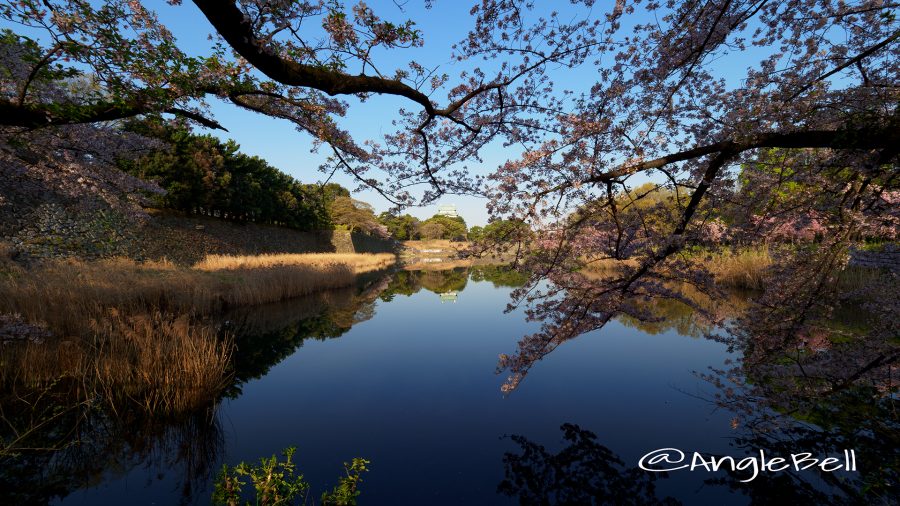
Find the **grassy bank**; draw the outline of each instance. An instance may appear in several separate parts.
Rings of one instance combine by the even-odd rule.
[[[308,254],[270,254],[242,256],[220,255],[211,255],[194,265],[194,269],[206,271],[265,268],[291,266],[313,267],[321,269],[327,269],[335,267],[348,267],[356,274],[384,268],[394,262],[394,255],[385,253],[377,254],[327,253],[312,253]]]
[[[471,246],[469,242],[461,241],[437,240],[415,240],[411,241],[403,241],[402,244],[401,256],[408,258],[443,258],[450,259],[457,258]]]
[[[768,246],[760,245],[737,249],[707,250],[693,251],[686,255],[687,260],[708,271],[719,286],[760,291],[768,287],[774,260]],[[846,266],[836,277],[837,288],[845,291],[861,289],[885,275],[881,269],[853,266]],[[640,262],[635,259],[618,261],[607,259],[588,261],[583,271],[588,277],[599,277],[615,275],[624,268],[635,268]]]
[[[222,333],[211,316],[228,308],[275,302],[353,284],[357,274],[385,268],[396,262],[392,254],[284,254],[253,256],[210,256],[190,268],[166,262],[139,263],[123,259],[93,261],[54,260],[27,269],[5,258],[0,265],[0,394],[24,401],[34,391],[45,397],[48,391],[74,399],[101,399],[115,411],[136,407],[144,412],[173,416],[187,413],[215,400],[230,378],[230,359],[234,348],[232,336]]]
[[[774,261],[769,249],[764,246],[757,246],[734,251],[728,250],[713,253],[708,256],[702,258],[703,265],[708,269],[718,284],[728,287],[756,290],[763,290],[768,287]],[[837,273],[834,279],[835,288],[844,292],[860,290],[871,285],[876,281],[884,277],[886,273],[882,269],[849,265],[845,265],[843,269]]]
[[[422,250],[435,249],[453,251],[461,251],[470,247],[471,243],[464,241],[453,241],[441,239],[432,239],[430,240],[413,240],[403,241],[402,245],[407,248],[414,250]]]
[[[734,288],[760,290],[765,287],[769,267],[773,264],[767,247],[751,247],[734,250],[709,251],[707,250],[691,252],[686,258],[700,268],[706,268],[720,286]],[[640,264],[640,260],[632,258],[625,260],[599,259],[587,261],[583,271],[588,277],[597,278],[614,276],[624,269],[636,269]]]
[[[50,261],[31,269],[14,268],[7,270],[5,279],[0,284],[0,313],[19,314],[27,321],[48,328],[56,335],[82,335],[87,328],[87,318],[112,307],[123,313],[158,311],[178,314],[191,313],[206,315],[231,307],[268,303],[305,295],[319,291],[352,285],[357,274],[387,267],[395,261],[391,254],[298,254],[294,255],[227,256],[211,256],[192,267],[182,267],[169,262],[151,262],[139,263],[124,259],[101,260],[92,262],[73,260]]]
[[[758,246],[732,250],[725,250],[699,255],[695,259],[707,269],[719,285],[735,288],[755,290],[763,290],[767,284],[768,272],[774,262],[767,247],[763,246]]]

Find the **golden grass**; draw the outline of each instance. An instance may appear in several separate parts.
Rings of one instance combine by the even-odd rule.
[[[49,262],[40,267],[19,273],[0,283],[0,313],[19,313],[29,322],[45,325],[59,335],[84,335],[88,317],[97,313],[98,308],[117,308],[131,314],[155,310],[178,314],[193,312],[203,315],[213,313],[229,307],[255,305],[279,301],[353,284],[356,274],[384,268],[395,260],[392,254],[316,255],[266,255],[258,257],[209,257],[194,268],[179,267],[169,262],[153,262],[139,263],[124,259],[103,260],[94,262],[67,260]]]
[[[600,258],[596,259],[584,259],[584,266],[581,271],[583,275],[590,279],[600,279],[606,277],[615,275],[626,268],[636,268],[641,262],[637,259],[630,259],[620,260],[608,258]]]
[[[774,262],[766,246],[758,246],[734,251],[729,250],[712,253],[709,257],[703,256],[698,256],[697,261],[702,263],[713,276],[716,282],[724,286],[747,289],[760,290],[765,289],[769,269]]]
[[[703,252],[690,257],[698,266],[708,270],[718,285],[736,288],[760,290],[764,288],[767,280],[768,270],[773,261],[766,246],[760,246],[735,250],[725,250],[714,252]],[[610,259],[594,259],[585,261],[585,267],[581,270],[582,274],[591,279],[601,279],[618,275],[624,268],[635,268],[641,262],[637,259],[618,260]]]
[[[97,358],[92,361],[99,388],[106,392],[105,398],[111,399],[125,397],[142,402],[142,407],[149,412],[184,413],[215,400],[215,395],[227,386],[227,377],[233,345],[231,337],[219,339],[213,327],[192,322],[188,316],[173,318],[156,313],[131,317],[112,317],[98,325],[95,354]]]
[[[337,265],[349,266],[356,273],[367,272],[384,268],[395,262],[395,255],[386,253],[376,254],[355,254],[322,253],[318,254],[268,254],[249,256],[209,255],[202,261],[194,265],[194,269],[206,271],[265,268],[280,266],[304,266],[327,267]]]
[[[0,350],[0,385],[13,391],[19,387],[39,389],[61,381],[76,384],[80,392],[89,392],[88,397],[97,397],[117,411],[135,405],[149,413],[164,415],[182,414],[215,401],[219,392],[228,385],[230,356],[234,347],[231,336],[218,337],[212,326],[202,324],[187,316],[175,318],[158,313],[135,316],[124,316],[112,311],[102,319],[92,319],[93,333],[88,337],[6,343]]]
[[[688,258],[699,267],[708,270],[717,284],[723,287],[756,290],[764,290],[769,280],[773,259],[767,247],[761,245],[736,250],[706,251],[695,254]],[[844,292],[857,292],[876,286],[883,281],[887,272],[881,269],[848,265],[835,278],[835,288]],[[587,279],[602,280],[618,275],[624,267],[634,267],[638,264],[637,260],[620,261],[608,259],[587,261],[581,272]]]

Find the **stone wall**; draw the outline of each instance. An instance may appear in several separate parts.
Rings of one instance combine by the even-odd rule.
[[[73,256],[87,259],[116,256],[131,256],[136,247],[138,240],[132,221],[113,211],[107,210],[91,212],[75,212],[57,203],[43,203],[19,218],[18,228],[7,227],[0,239],[8,243],[12,251],[27,258],[44,258]]]
[[[900,246],[893,244],[886,244],[879,250],[851,250],[850,265],[859,267],[887,269],[896,272],[900,272]]]
[[[352,251],[368,253],[396,253],[402,247],[398,241],[391,239],[385,239],[364,234],[358,233],[352,233],[350,237]],[[332,233],[335,235],[347,232],[335,231]],[[333,244],[336,244],[333,238]]]
[[[0,240],[8,244],[13,253],[26,259],[37,259],[57,257],[72,257],[91,259],[119,256],[142,260],[167,260],[186,265],[194,263],[211,254],[245,255],[275,253],[352,252],[392,252],[395,242],[342,231],[305,232],[276,226],[232,222],[215,218],[193,216],[167,211],[151,211],[150,217],[138,222],[112,211],[74,212],[58,204],[43,204],[29,214],[18,230],[7,230],[0,236]]]

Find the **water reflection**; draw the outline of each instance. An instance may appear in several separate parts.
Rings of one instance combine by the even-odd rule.
[[[718,390],[713,402],[737,414],[743,430],[734,445],[772,448],[786,452],[792,448],[819,453],[839,454],[845,449],[855,449],[860,461],[859,472],[839,477],[833,474],[808,472],[771,478],[769,486],[761,482],[749,487],[736,484],[728,478],[719,481],[734,489],[745,489],[753,501],[761,503],[778,491],[788,498],[792,495],[821,504],[895,504],[900,494],[900,413],[897,406],[897,364],[900,359],[900,325],[895,316],[900,309],[900,291],[894,281],[887,277],[871,284],[873,292],[889,298],[846,298],[833,312],[805,317],[802,328],[792,319],[761,322],[744,318],[737,319],[720,338],[740,353],[730,368],[711,371],[705,376]]]
[[[893,504],[900,495],[900,415],[897,408],[896,370],[886,350],[862,334],[856,338],[838,343],[820,335],[798,349],[738,360],[733,368],[712,371],[703,376],[718,388],[712,402],[735,413],[734,423],[741,427],[733,445],[737,449],[764,448],[785,455],[801,451],[821,455],[840,455],[844,450],[853,449],[859,458],[858,472],[841,474],[827,473],[815,468],[799,473],[781,473],[763,476],[749,484],[741,483],[732,475],[710,482],[747,495],[753,504],[769,504],[776,497],[812,504]]]
[[[688,284],[677,285],[677,290],[688,302],[674,298],[657,298],[646,300],[637,299],[632,303],[635,309],[634,314],[623,314],[616,317],[616,321],[651,335],[656,335],[675,330],[679,335],[697,338],[709,337],[719,329],[720,323],[738,317],[748,307],[749,293],[742,291],[734,290],[724,295],[722,299],[713,299]],[[640,317],[634,315],[639,313]]]
[[[704,486],[721,488],[729,494],[729,502],[765,506],[773,504],[862,505],[896,505],[898,475],[897,424],[887,426],[882,423],[894,417],[893,408],[886,401],[862,412],[851,410],[860,407],[851,402],[838,410],[842,415],[840,425],[852,418],[852,426],[837,427],[833,424],[817,425],[799,423],[766,432],[750,429],[734,439],[729,452],[717,455],[703,454],[704,460],[723,459],[719,472],[711,473],[699,465],[695,472],[709,477],[703,479]],[[521,504],[682,504],[678,500],[660,493],[657,486],[675,478],[676,474],[691,472],[683,469],[670,472],[648,473],[628,463],[599,441],[595,434],[574,424],[561,425],[565,446],[554,454],[541,444],[520,435],[508,436],[521,448],[516,452],[506,452],[503,458],[505,476],[498,486],[498,492],[514,498]],[[794,467],[776,472],[761,470],[756,475],[751,468],[737,469],[729,466],[727,458],[732,457],[736,463],[745,458],[758,458],[761,449],[769,459],[780,457],[790,462],[790,455],[815,459],[840,456],[848,449],[854,450],[858,472],[826,472],[816,465],[799,471]],[[685,461],[660,464],[672,468],[691,464],[692,450],[685,449]]]
[[[223,327],[236,334],[236,351],[234,359],[234,382],[228,395],[235,396],[240,393],[240,386],[251,379],[263,377],[272,367],[297,351],[307,339],[324,340],[340,337],[357,324],[372,318],[375,312],[374,301],[388,289],[392,276],[381,274],[361,277],[358,286],[318,293],[305,297],[273,304],[239,309],[223,315]]]
[[[380,296],[381,301],[389,302],[397,295],[411,296],[422,290],[426,290],[437,294],[441,301],[456,301],[470,280],[474,282],[490,282],[495,288],[513,288],[523,286],[527,280],[526,276],[511,267],[503,265],[480,265],[468,267],[458,267],[442,270],[403,270],[393,273],[387,286]]]
[[[560,427],[566,446],[556,453],[552,453],[543,446],[519,434],[508,437],[520,447],[521,452],[507,452],[503,457],[505,477],[498,486],[498,492],[516,499],[520,504],[535,505],[553,504],[564,505],[603,504],[628,505],[681,504],[672,497],[658,498],[655,481],[666,474],[647,473],[628,464],[608,448],[598,442],[595,434],[574,424],[565,423]]]
[[[67,405],[64,399],[51,396],[53,404],[49,409],[41,405],[44,399],[22,399],[27,405],[14,405],[9,398],[4,398],[4,439],[8,438],[11,431],[20,436],[16,426],[37,432],[29,440],[31,447],[18,449],[0,456],[0,499],[3,504],[46,504],[57,498],[69,496],[77,489],[124,477],[135,467],[147,469],[146,487],[159,486],[166,482],[173,483],[171,502],[193,503],[198,490],[205,494],[207,483],[219,463],[224,444],[221,426],[214,406],[177,419],[153,420],[134,412],[109,413],[98,406],[82,405]],[[38,420],[28,419],[30,408],[46,409]]]
[[[747,477],[732,473],[707,480],[710,485],[723,486],[734,493],[746,496],[753,505],[764,505],[778,503],[837,505],[855,504],[866,505],[893,505],[900,494],[898,487],[898,470],[900,466],[900,428],[895,407],[890,399],[882,398],[872,402],[871,392],[848,392],[838,404],[824,403],[818,406],[816,415],[806,420],[801,416],[782,421],[782,426],[778,428],[758,426],[756,419],[750,419],[748,425],[732,443],[736,451],[741,452],[762,448],[771,454],[786,456],[808,451],[813,457],[842,455],[845,450],[853,449],[857,458],[857,472],[824,472],[817,466],[798,472],[762,473],[752,482],[740,482]]]

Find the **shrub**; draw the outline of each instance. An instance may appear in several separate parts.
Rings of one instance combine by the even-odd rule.
[[[274,455],[269,458],[261,458],[259,464],[253,465],[242,462],[233,467],[224,465],[216,481],[211,501],[218,505],[236,506],[240,503],[243,493],[244,479],[249,478],[253,485],[255,498],[254,504],[264,506],[308,504],[310,485],[305,480],[302,474],[297,474],[293,456],[296,451],[296,447],[290,447],[281,452],[285,460],[280,460]],[[368,471],[369,461],[361,458],[354,458],[351,464],[344,463],[346,476],[339,478],[339,484],[330,492],[323,493],[321,497],[321,505],[348,506],[356,505],[362,473]]]

